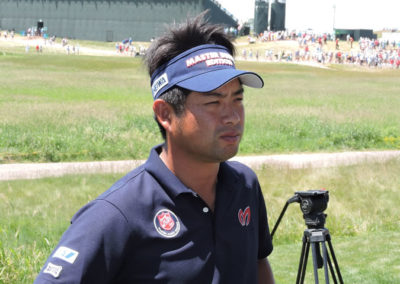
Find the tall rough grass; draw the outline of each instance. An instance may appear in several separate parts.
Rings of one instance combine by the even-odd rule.
[[[334,168],[307,169],[297,169],[266,167],[257,172],[267,205],[269,224],[272,229],[285,203],[296,191],[325,188],[329,190],[330,200],[325,212],[328,216],[326,226],[330,231],[345,283],[397,283],[400,278],[400,270],[398,264],[400,260],[400,206],[400,190],[400,163],[398,159],[382,164],[367,164]],[[69,225],[69,220],[78,209],[112,185],[122,175],[76,175],[59,178],[52,178],[24,181],[4,181],[0,183],[0,283],[31,283],[64,231]],[[305,225],[299,205],[295,203],[290,205],[274,237],[274,251],[270,258],[278,283],[294,283],[301,247],[301,240]],[[311,263],[308,263],[309,270],[307,274],[312,282]]]
[[[162,141],[157,126],[152,117],[152,100],[148,78],[140,58],[101,57],[11,53],[0,57],[0,163],[35,161],[42,162],[130,159],[142,159],[147,156],[149,148]],[[368,72],[350,70],[322,69],[286,64],[270,64],[258,62],[238,62],[238,68],[253,70],[261,74],[266,83],[262,90],[246,88],[245,93],[246,119],[246,131],[240,149],[240,155],[291,152],[360,150],[369,149],[400,149],[400,96],[399,70]]]

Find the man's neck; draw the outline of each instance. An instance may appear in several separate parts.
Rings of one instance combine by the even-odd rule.
[[[211,210],[214,210],[217,177],[219,169],[219,163],[208,163],[195,160],[180,153],[163,147],[160,154],[160,158],[173,174],[178,177],[183,184],[197,193],[207,204]]]

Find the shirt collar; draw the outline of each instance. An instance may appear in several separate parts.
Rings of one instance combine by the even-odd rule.
[[[163,144],[161,144],[154,147],[151,151],[148,159],[146,163],[145,162],[145,167],[146,171],[150,173],[161,185],[166,192],[171,196],[175,197],[182,193],[192,193],[192,191],[183,184],[167,167],[164,163],[159,156],[160,155]]]
[[[222,188],[231,191],[239,185],[239,175],[232,168],[229,162],[222,162],[220,165],[218,176],[218,180],[217,187],[218,190]]]
[[[161,144],[154,147],[151,151],[148,159],[145,164],[146,171],[150,173],[161,185],[166,192],[174,198],[180,194],[185,193],[189,193],[193,194],[194,191],[185,186],[168,168],[164,163],[159,156],[160,153],[164,144]],[[221,162],[218,175],[218,190],[225,189],[229,190],[233,190],[237,185],[239,177],[227,162]]]

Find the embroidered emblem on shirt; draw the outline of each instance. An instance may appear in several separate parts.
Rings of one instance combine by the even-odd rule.
[[[51,263],[48,263],[47,267],[44,269],[43,273],[50,274],[55,278],[58,278],[63,267],[61,266],[55,265]]]
[[[76,259],[78,256],[79,252],[71,249],[67,247],[62,246],[57,249],[58,250],[54,253],[53,257],[61,259],[69,263],[73,264]]]
[[[163,209],[159,211],[155,214],[154,221],[154,225],[158,233],[163,236],[169,238],[171,238],[175,236],[179,233],[180,229],[180,223],[176,215],[171,211],[167,209]]]
[[[238,214],[239,223],[243,226],[248,226],[250,222],[251,218],[250,206],[246,207],[244,211],[241,209],[239,209]]]

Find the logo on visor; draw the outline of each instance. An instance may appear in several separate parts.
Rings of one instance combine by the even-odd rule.
[[[156,79],[152,85],[152,89],[153,97],[155,98],[160,89],[161,89],[169,83],[167,74],[165,72],[164,74],[160,76],[160,77]]]
[[[206,66],[208,67],[216,65],[225,65],[234,66],[234,60],[232,56],[228,53],[224,52],[206,52],[208,53],[203,53],[190,58],[186,60],[186,65],[188,68],[196,65],[200,63],[205,62]]]
[[[180,229],[180,223],[176,215],[171,211],[167,209],[163,209],[159,211],[155,214],[154,221],[154,225],[158,233],[163,236],[169,238],[171,238],[175,236],[179,233]]]

